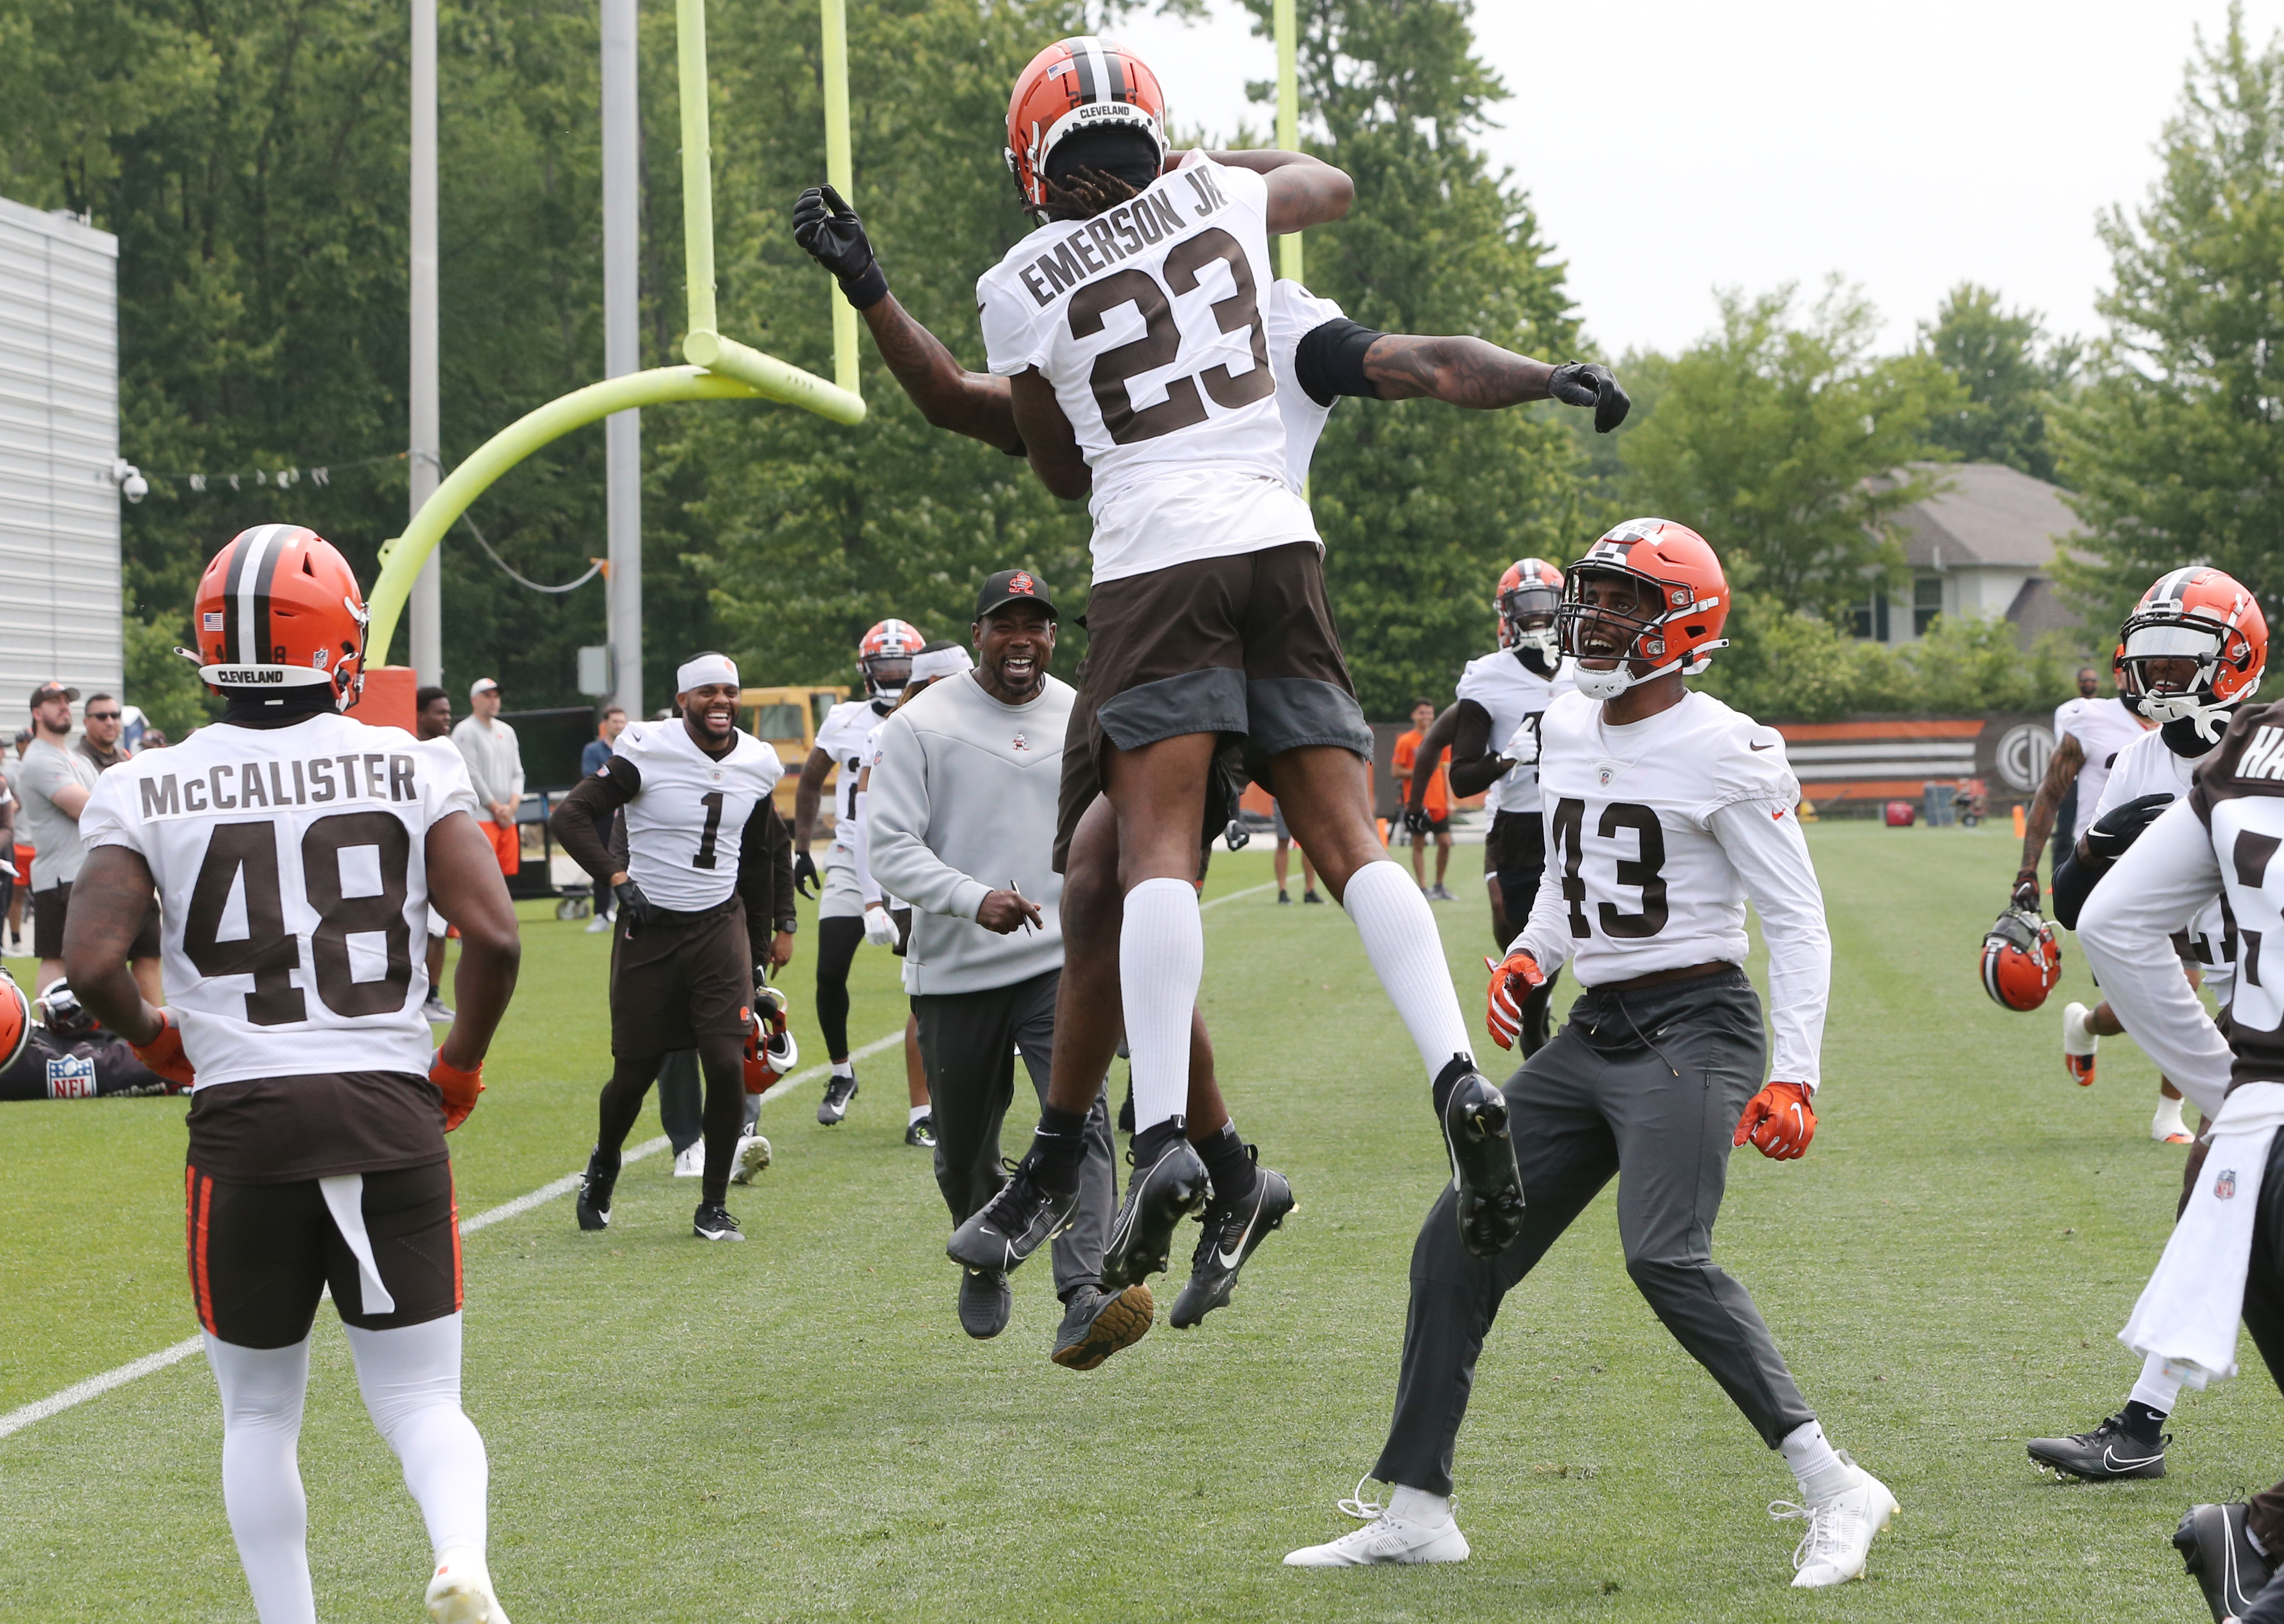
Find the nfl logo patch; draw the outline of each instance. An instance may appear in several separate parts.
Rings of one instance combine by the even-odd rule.
[[[202,615],[202,629],[208,632],[218,632],[224,629],[225,614],[222,612],[205,612]]]
[[[2214,1192],[2217,1198],[2222,1200],[2232,1199],[2236,1191],[2236,1180],[2233,1169],[2225,1169],[2219,1174],[2215,1182]]]
[[[49,1097],[53,1099],[94,1098],[98,1093],[92,1056],[73,1055],[49,1058],[45,1063],[46,1081]]]

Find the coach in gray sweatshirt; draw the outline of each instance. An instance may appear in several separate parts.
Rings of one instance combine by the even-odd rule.
[[[974,629],[977,669],[930,686],[886,719],[876,736],[866,811],[870,867],[881,887],[913,908],[904,971],[934,1108],[936,1177],[956,1227],[1000,1189],[1000,1125],[1013,1097],[1013,1056],[1018,1050],[1042,1102],[1048,1088],[1055,998],[1063,959],[1058,907],[1062,881],[1051,867],[1064,742],[1075,691],[1047,673],[1055,644],[1056,611],[1044,589],[1024,571],[992,574],[979,595]],[[1099,1289],[1103,1251],[1117,1197],[1107,1105],[1099,1095],[1089,1118],[1080,1202],[1071,1227],[1053,1242],[1054,1283],[1067,1310],[1052,1354],[1058,1362],[1088,1369],[1148,1329],[1149,1308]],[[1013,1311],[1010,1282],[1001,1270],[964,1270],[958,1302],[962,1327],[979,1339],[998,1334]]]

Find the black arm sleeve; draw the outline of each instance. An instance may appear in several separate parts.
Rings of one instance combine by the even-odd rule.
[[[789,832],[769,798],[758,801],[742,832],[737,888],[743,902],[750,945],[755,964],[765,962],[771,933],[784,927],[792,911],[791,842]]]
[[[1492,720],[1485,707],[1472,699],[1459,700],[1459,715],[1449,772],[1451,788],[1455,796],[1468,797],[1483,792],[1506,773],[1511,764],[1494,753],[1489,737]]]
[[[598,888],[607,888],[616,869],[599,828],[641,790],[639,772],[625,756],[614,755],[601,770],[580,781],[551,810],[548,824],[554,838],[592,878]]]
[[[1364,358],[1372,343],[1385,334],[1340,316],[1318,325],[1302,337],[1295,350],[1296,379],[1304,393],[1319,406],[1330,406],[1340,395],[1380,398],[1380,387],[1365,374]]]
[[[2095,886],[2111,865],[2096,859],[2080,856],[2075,849],[2053,875],[2053,910],[2055,920],[2075,932],[2082,909]]]

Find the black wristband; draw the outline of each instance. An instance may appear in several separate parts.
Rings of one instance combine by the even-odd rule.
[[[875,258],[856,277],[840,278],[840,285],[851,306],[858,311],[867,309],[886,297],[889,292],[888,282]]]

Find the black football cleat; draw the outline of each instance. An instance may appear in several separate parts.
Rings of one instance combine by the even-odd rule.
[[[829,1077],[817,1113],[817,1120],[820,1125],[836,1125],[845,1119],[850,1104],[858,1091],[857,1081],[853,1074],[846,1076],[833,1074]]]
[[[1154,1300],[1146,1285],[1138,1284],[1115,1292],[1082,1284],[1073,1292],[1058,1330],[1051,1357],[1059,1366],[1077,1370],[1091,1370],[1116,1352],[1139,1340],[1149,1330],[1154,1316]]]
[[[1254,1191],[1242,1202],[1225,1202],[1216,1195],[1200,1215],[1204,1231],[1193,1253],[1192,1276],[1174,1304],[1170,1323],[1182,1330],[1196,1326],[1208,1312],[1228,1304],[1240,1269],[1266,1238],[1296,1206],[1289,1183],[1281,1174],[1266,1168],[1257,1170]]]
[[[1519,1236],[1524,1219],[1525,1202],[1518,1157],[1509,1132],[1509,1109],[1503,1093],[1478,1073],[1467,1057],[1456,1055],[1444,1070],[1459,1069],[1443,1111],[1443,1125],[1451,1167],[1459,1230],[1467,1252],[1479,1257],[1495,1257]]]
[[[934,1150],[937,1142],[931,1114],[923,1116],[909,1122],[904,1137],[904,1144],[909,1147]]]
[[[2171,1542],[2183,1558],[2186,1573],[2196,1579],[2217,1624],[2246,1613],[2254,1598],[2266,1589],[2273,1568],[2270,1559],[2251,1544],[2246,1527],[2247,1504],[2198,1504],[2185,1514]]]
[[[2164,1474],[2163,1459],[2170,1433],[2152,1444],[2144,1443],[2125,1429],[2123,1416],[2111,1416],[2089,1433],[2029,1441],[2026,1451],[2032,1461],[2063,1476],[2091,1481],[2162,1478]]]
[[[703,1240],[743,1242],[745,1238],[737,1220],[720,1203],[700,1203],[694,1211],[692,1224],[693,1236]]]
[[[1007,1275],[1000,1269],[966,1269],[962,1271],[958,1298],[958,1316],[963,1330],[973,1339],[989,1339],[1005,1330],[1012,1316],[1012,1288]]]
[[[1202,1159],[1178,1131],[1172,1143],[1148,1167],[1138,1170],[1130,1182],[1125,1201],[1114,1220],[1103,1261],[1102,1282],[1106,1290],[1116,1292],[1166,1269],[1173,1235],[1181,1220],[1200,1209],[1207,1201],[1209,1182]]]
[[[967,1269],[1013,1271],[1038,1248],[1069,1226],[1080,1198],[1076,1185],[1067,1194],[1048,1190],[1036,1177],[1037,1154],[1036,1150],[1013,1167],[1010,1180],[986,1205],[958,1227],[947,1246],[947,1254]]]
[[[590,1161],[580,1180],[575,1207],[577,1222],[582,1230],[598,1231],[606,1228],[610,1221],[612,1198],[620,1167],[614,1157],[606,1170],[600,1150],[591,1151]]]

